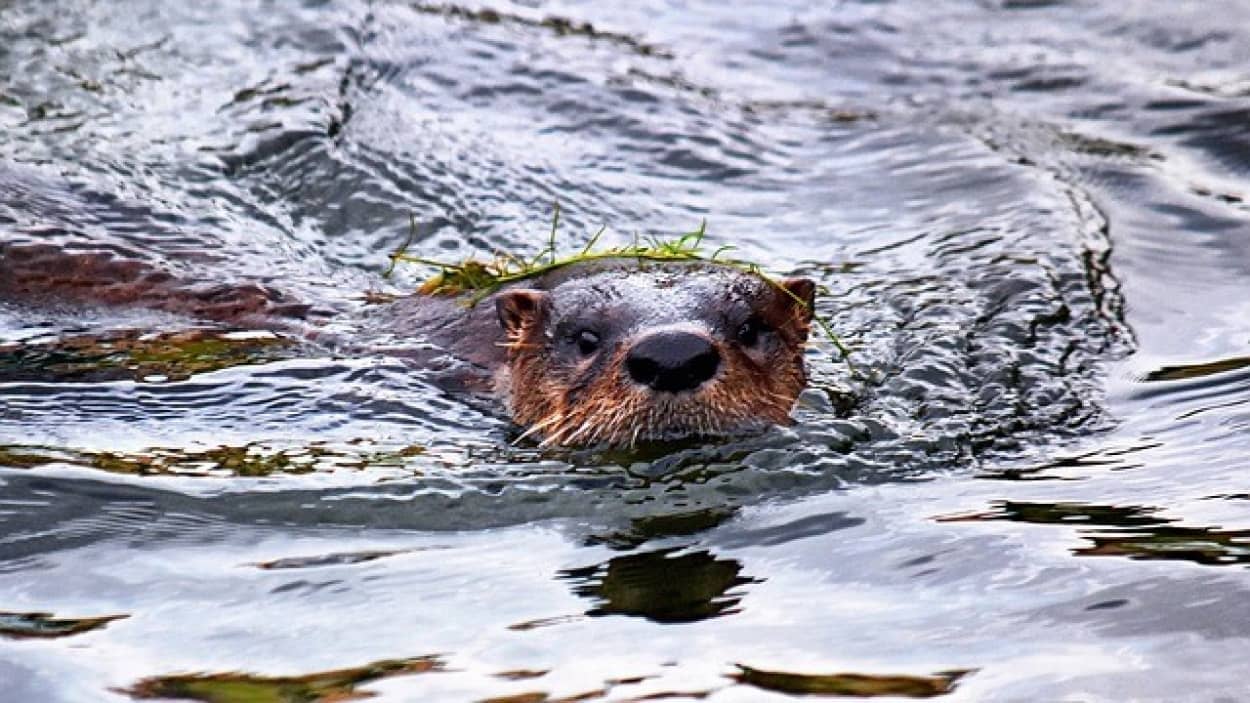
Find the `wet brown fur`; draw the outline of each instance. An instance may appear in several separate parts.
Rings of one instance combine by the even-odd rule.
[[[633,445],[640,441],[691,435],[720,435],[791,423],[790,411],[807,381],[803,352],[812,315],[810,282],[804,282],[794,294],[779,289],[765,308],[756,312],[780,334],[782,344],[764,359],[758,359],[733,345],[709,336],[722,361],[716,376],[694,391],[674,395],[653,392],[631,381],[624,367],[629,342],[617,344],[603,370],[578,384],[569,384],[550,372],[542,341],[545,319],[541,307],[510,332],[507,344],[512,417],[517,424],[528,428],[522,437],[540,437],[543,445]]]
[[[141,307],[245,326],[265,327],[277,318],[302,318],[311,312],[310,306],[293,301],[279,291],[254,283],[239,284],[191,285],[164,271],[139,261],[117,258],[106,252],[68,252],[50,245],[0,245],[0,297],[97,305]]]

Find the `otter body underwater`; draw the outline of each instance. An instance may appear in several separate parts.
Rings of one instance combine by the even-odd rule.
[[[814,283],[802,277],[775,282],[728,265],[696,261],[651,262],[622,258],[572,264],[500,290],[469,307],[465,299],[415,294],[372,308],[361,324],[401,341],[388,349],[355,349],[412,357],[419,366],[437,357],[455,359],[455,386],[488,392],[503,402],[523,434],[547,445],[631,445],[639,441],[748,432],[790,422],[790,411],[806,382],[803,350],[812,314]],[[235,328],[283,330],[324,342],[323,324],[328,314],[261,285],[204,285],[186,282],[152,266],[102,253],[69,253],[48,245],[0,245],[0,299],[37,303],[131,306],[159,310]],[[337,342],[338,350],[353,346]]]
[[[492,373],[494,391],[507,402],[514,421],[546,444],[577,445],[597,444],[628,445],[641,440],[671,439],[685,436],[737,434],[789,422],[790,412],[807,379],[802,353],[813,311],[814,283],[801,277],[774,282],[728,265],[697,261],[644,261],[622,258],[573,264],[494,293],[472,308],[450,311],[418,295],[395,303],[387,316],[400,329],[422,329],[434,343]]]

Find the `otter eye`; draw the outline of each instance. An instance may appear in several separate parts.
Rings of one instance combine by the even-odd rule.
[[[766,331],[766,327],[761,321],[756,318],[750,318],[740,326],[737,332],[737,339],[740,344],[747,347],[755,346],[758,342],[761,333]]]
[[[597,351],[600,345],[600,336],[589,330],[582,330],[572,337],[572,341],[576,344],[579,351],[582,355],[588,356]]]

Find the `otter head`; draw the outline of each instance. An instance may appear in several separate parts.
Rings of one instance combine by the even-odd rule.
[[[802,352],[813,310],[814,282],[804,278],[786,279],[777,284],[730,267],[706,264],[663,264],[640,266],[635,263],[628,267],[570,276],[546,289],[512,289],[497,295],[496,311],[507,336],[510,401],[513,419],[548,445],[631,445],[640,440],[668,439],[691,435],[722,435],[761,429],[773,424],[788,424],[792,407],[806,380]]]

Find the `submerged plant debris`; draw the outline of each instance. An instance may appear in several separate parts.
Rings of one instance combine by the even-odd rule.
[[[144,680],[121,692],[137,699],[176,699],[200,701],[208,703],[284,703],[297,701],[308,703],[357,700],[372,697],[373,693],[356,690],[359,686],[379,680],[398,676],[440,671],[444,669],[443,661],[437,656],[423,656],[414,658],[378,661],[359,667],[327,671],[297,676],[282,676],[270,677],[238,672],[222,673],[201,673],[155,677]]]
[[[730,677],[737,681],[771,691],[797,695],[816,695],[862,697],[888,696],[893,697],[922,698],[941,696],[954,691],[957,681],[971,672],[966,670],[942,672],[932,676],[888,675],[872,675],[849,673],[823,674],[803,674],[756,669],[738,664],[739,671]]]
[[[734,268],[760,278],[806,307],[807,302],[797,297],[777,280],[765,273],[759,264],[726,256],[735,247],[727,245],[712,249],[705,247],[706,219],[697,229],[669,239],[657,237],[637,237],[629,244],[595,249],[607,227],[601,227],[585,246],[572,253],[562,254],[558,251],[557,240],[561,209],[557,202],[553,210],[552,224],[546,245],[533,256],[527,257],[501,251],[489,262],[471,258],[458,263],[451,263],[409,254],[408,249],[417,235],[416,220],[412,218],[409,237],[398,250],[390,254],[391,264],[385,275],[389,276],[397,263],[414,263],[438,270],[418,288],[418,294],[436,296],[467,296],[469,304],[473,305],[510,284],[535,278],[572,265],[611,259],[635,259],[641,264],[645,262],[703,262]],[[851,352],[824,318],[813,311],[813,320],[845,360]]]
[[[372,451],[337,448],[315,443],[304,446],[278,448],[259,443],[199,448],[152,448],[144,451],[124,452],[60,449],[29,445],[0,445],[0,467],[30,469],[57,464],[80,466],[118,474],[145,476],[170,475],[189,477],[262,477],[280,474],[306,474],[319,471],[356,470],[382,466],[408,471],[408,460],[423,453],[425,449],[416,445],[401,448]]]
[[[130,330],[17,343],[0,344],[0,380],[100,381],[121,380],[148,381],[181,381],[196,375],[241,365],[261,364],[292,357],[295,340],[265,332],[246,332],[194,329],[167,333],[146,333]]]
[[[0,612],[0,636],[16,639],[31,639],[35,638],[48,639],[70,636],[98,629],[113,621],[129,617],[123,614],[93,617],[75,618],[57,617],[50,613],[42,612]]]

